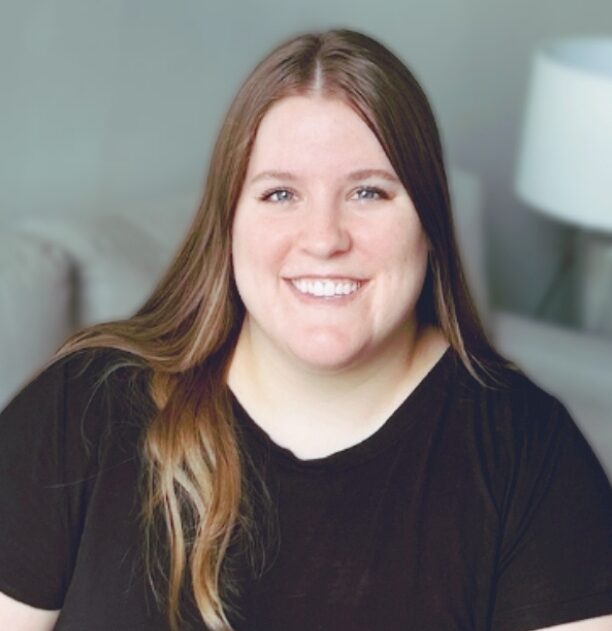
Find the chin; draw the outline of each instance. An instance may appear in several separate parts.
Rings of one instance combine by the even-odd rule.
[[[305,367],[311,370],[327,372],[338,372],[360,363],[364,355],[363,349],[352,346],[348,347],[344,346],[340,347],[332,344],[322,345],[312,343],[301,345],[297,348],[290,349],[291,354]]]

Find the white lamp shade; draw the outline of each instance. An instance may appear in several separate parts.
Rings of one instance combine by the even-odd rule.
[[[612,232],[612,39],[572,39],[551,42],[537,52],[534,61],[528,97],[524,130],[520,151],[515,185],[518,195],[528,204],[559,219],[598,231]]]

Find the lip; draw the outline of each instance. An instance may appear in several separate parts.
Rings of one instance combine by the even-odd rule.
[[[366,282],[366,279],[358,277],[354,277],[349,275],[333,274],[326,274],[322,275],[318,274],[301,274],[299,275],[295,275],[284,277],[283,276],[284,280],[291,281],[303,279],[324,280],[331,280],[339,282],[344,281],[349,281],[358,283],[363,284]]]

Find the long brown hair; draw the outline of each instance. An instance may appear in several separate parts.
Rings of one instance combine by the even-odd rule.
[[[275,48],[248,76],[228,111],[215,144],[203,198],[190,229],[164,276],[142,308],[130,319],[96,325],[73,335],[60,349],[54,358],[92,347],[113,347],[133,354],[135,364],[145,365],[151,373],[150,393],[157,410],[144,432],[143,521],[149,560],[155,556],[154,523],[161,521],[169,554],[169,565],[162,571],[166,584],[166,602],[171,628],[178,629],[182,589],[187,588],[207,626],[213,630],[230,629],[228,596],[237,592],[231,578],[223,575],[222,564],[235,533],[240,531],[253,549],[258,546],[249,489],[245,485],[245,455],[240,451],[225,379],[245,312],[234,285],[231,258],[231,231],[233,218],[258,126],[271,105],[285,96],[312,93],[344,100],[361,116],[378,139],[414,203],[430,245],[428,272],[417,307],[418,321],[439,326],[474,378],[491,385],[509,366],[489,344],[464,279],[455,238],[441,144],[434,117],[423,90],[405,65],[383,45],[363,34],[343,29],[322,33],[300,35]],[[251,555],[253,564],[266,552]]]

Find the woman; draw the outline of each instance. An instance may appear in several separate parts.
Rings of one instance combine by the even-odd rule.
[[[141,629],[486,629],[519,631],[566,623],[569,630],[609,629],[612,623],[611,498],[607,477],[564,408],[496,354],[487,341],[465,285],[453,233],[441,148],[432,112],[420,87],[402,63],[376,41],[350,30],[294,37],[267,56],[245,82],[229,111],[216,144],[201,208],[169,271],[141,310],[129,320],[96,326],[71,338],[51,364],[13,400],[0,419],[3,524],[0,528],[0,622],[9,628],[114,630]]]

